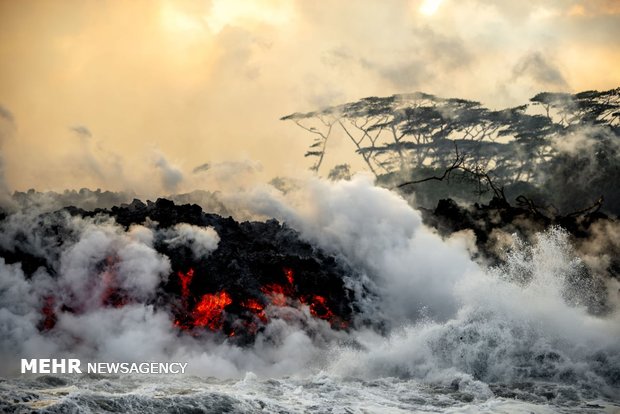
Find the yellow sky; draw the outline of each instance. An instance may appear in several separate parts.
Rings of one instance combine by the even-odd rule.
[[[55,0],[0,0],[0,105],[3,111],[0,147],[8,188],[16,190],[81,188],[131,189],[141,193],[184,191],[205,187],[234,174],[232,169],[193,174],[193,168],[204,163],[230,167],[229,160],[244,165],[264,178],[288,174],[311,165],[303,156],[309,138],[294,126],[277,120],[283,115],[374,95],[382,95],[419,90],[440,95],[476,99],[494,107],[520,104],[540,90],[608,89],[620,85],[620,1],[601,0],[506,1],[474,0],[321,0],[169,0]],[[346,141],[335,139],[328,151],[326,169],[353,153]]]

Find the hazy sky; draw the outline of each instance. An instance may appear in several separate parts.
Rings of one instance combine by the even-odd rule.
[[[620,85],[620,0],[526,0],[504,1],[478,0],[182,0],[85,1],[0,0],[0,149],[8,187],[13,190],[81,188],[131,189],[142,192],[191,190],[231,176],[241,177],[257,169],[265,178],[309,167],[312,162],[302,157],[310,138],[294,125],[277,120],[283,115],[370,96],[416,91],[478,100],[492,107],[522,104],[539,90],[609,89]],[[353,152],[345,140],[335,140],[328,152],[327,167]],[[207,162],[217,167],[196,173],[191,170]]]

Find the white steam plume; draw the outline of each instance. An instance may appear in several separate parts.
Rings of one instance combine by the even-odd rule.
[[[23,213],[10,216],[3,225],[15,235],[21,227],[31,235],[1,239],[5,249],[13,242],[39,249],[56,262],[54,269],[38,271],[28,279],[18,265],[0,264],[0,349],[4,359],[3,374],[14,372],[17,358],[36,356],[78,356],[90,360],[120,360],[147,359],[188,361],[192,373],[222,377],[238,377],[249,371],[268,376],[300,374],[319,368],[337,375],[412,377],[430,381],[449,382],[458,377],[463,387],[484,387],[477,380],[507,382],[546,376],[561,381],[588,382],[606,391],[619,364],[620,322],[617,308],[602,316],[590,315],[571,285],[585,264],[576,258],[565,233],[556,229],[540,235],[534,245],[515,244],[506,266],[486,271],[469,259],[465,237],[443,240],[422,224],[420,214],[394,193],[374,186],[368,177],[358,176],[350,180],[333,183],[313,178],[284,194],[269,186],[225,197],[229,205],[245,209],[247,213],[277,217],[301,232],[303,237],[353,265],[377,292],[375,297],[359,303],[366,317],[390,321],[391,329],[387,336],[363,329],[335,332],[326,321],[313,319],[307,309],[282,308],[269,310],[275,316],[253,345],[242,347],[208,334],[200,338],[183,334],[175,328],[169,312],[143,303],[155,293],[156,284],[170,272],[168,260],[153,249],[153,229],[135,225],[127,232],[110,220],[74,218],[64,214],[46,218],[66,221],[68,243],[58,252],[54,250],[54,237],[37,233],[31,217]],[[80,312],[60,312],[55,328],[45,333],[38,330],[44,297],[61,291]],[[217,233],[184,226],[172,229],[178,242],[195,243],[207,251],[217,245]],[[105,273],[131,295],[132,302],[117,308],[100,306],[100,299],[105,293]],[[351,276],[346,284],[354,289],[361,284]],[[339,346],[340,342],[359,345],[354,348]]]
[[[172,247],[189,246],[193,254],[194,258],[198,260],[205,257],[217,248],[220,239],[215,230],[211,227],[204,228],[186,223],[181,223],[176,225],[175,225],[170,233],[169,238],[164,241]]]

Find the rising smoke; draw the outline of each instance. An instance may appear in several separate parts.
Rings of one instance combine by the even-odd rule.
[[[18,244],[54,262],[52,272],[40,268],[28,276],[19,264],[0,263],[0,331],[4,376],[15,371],[18,357],[75,356],[90,360],[186,360],[192,373],[226,378],[243,376],[248,370],[266,376],[301,374],[322,368],[333,374],[367,377],[392,376],[450,383],[457,377],[464,387],[485,387],[478,382],[509,382],[546,378],[561,382],[596,385],[603,393],[612,394],[618,367],[619,314],[614,295],[618,283],[609,283],[606,292],[613,300],[607,314],[594,316],[580,299],[588,296],[588,284],[573,288],[578,275],[597,258],[596,242],[584,243],[591,254],[587,260],[579,259],[565,232],[555,228],[539,235],[533,243],[514,241],[504,266],[489,269],[470,260],[468,236],[462,234],[444,240],[423,224],[419,213],[395,194],[375,186],[367,176],[356,176],[350,181],[330,182],[312,178],[285,194],[268,185],[249,192],[221,195],[230,206],[256,216],[276,217],[299,231],[303,238],[348,263],[355,272],[344,281],[356,295],[358,314],[348,330],[334,330],[326,321],[312,317],[308,308],[279,307],[273,311],[271,320],[250,345],[239,345],[215,335],[189,336],[175,327],[170,312],[151,304],[160,283],[170,277],[170,260],[153,248],[155,239],[164,239],[168,244],[188,246],[195,256],[210,255],[224,236],[213,229],[183,224],[163,230],[148,222],[125,229],[104,216],[84,218],[63,212],[43,215],[21,211],[8,216],[2,223],[1,247],[8,252]],[[52,330],[41,330],[42,312],[51,293],[62,295],[62,301],[79,312],[60,312]],[[106,283],[111,277],[128,294],[130,301],[119,306],[106,306]],[[62,223],[63,235],[42,234],[37,219]],[[378,321],[382,329],[366,327],[362,320]],[[609,238],[609,232],[601,228],[600,238]],[[362,291],[371,289],[373,294],[362,297]]]

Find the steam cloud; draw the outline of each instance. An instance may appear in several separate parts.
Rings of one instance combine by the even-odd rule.
[[[61,250],[54,235],[38,234],[34,213],[18,212],[4,220],[0,242],[6,251],[18,244],[42,252],[55,263],[53,275],[40,268],[28,279],[19,264],[9,265],[0,259],[0,340],[3,374],[14,372],[17,358],[54,355],[77,356],[91,360],[133,360],[148,359],[188,361],[190,372],[221,377],[241,377],[249,370],[260,375],[290,375],[320,368],[337,375],[410,377],[449,383],[457,376],[465,387],[486,387],[477,380],[507,382],[528,379],[540,368],[559,381],[590,382],[605,392],[613,395],[613,370],[619,366],[620,321],[617,306],[599,317],[589,313],[581,298],[587,296],[589,286],[574,286],[585,263],[577,258],[565,232],[555,228],[539,235],[533,243],[514,241],[505,266],[488,270],[470,260],[468,235],[459,234],[445,241],[422,223],[420,214],[394,193],[374,186],[369,177],[356,175],[351,181],[328,182],[314,178],[302,182],[285,194],[268,185],[249,192],[224,195],[226,202],[251,214],[275,217],[300,231],[304,238],[338,256],[359,271],[361,279],[351,276],[345,282],[358,295],[359,320],[350,331],[333,331],[327,322],[313,318],[303,309],[281,308],[252,346],[242,347],[210,336],[192,337],[175,330],[169,313],[142,303],[156,294],[156,286],[170,274],[169,259],[153,249],[153,240],[159,237],[171,244],[188,246],[198,258],[216,249],[220,236],[212,229],[182,224],[159,233],[146,223],[125,230],[109,219],[72,217],[65,213],[48,214],[39,219],[62,221],[68,232]],[[41,311],[50,292],[63,292],[65,301],[82,312],[60,314],[54,330],[47,333],[40,331]],[[131,302],[121,307],[104,307],[106,274],[131,294]],[[387,335],[364,327],[362,319],[387,321]],[[614,237],[611,229],[601,229],[600,239]],[[594,240],[588,247],[593,261],[598,252]],[[362,297],[363,286],[373,288],[373,295]],[[605,355],[606,365],[595,362],[594,355]],[[609,285],[609,293],[619,287]]]
[[[536,51],[523,56],[513,68],[513,74],[516,78],[522,76],[527,76],[536,82],[542,85],[547,85],[565,89],[569,86],[567,82],[559,69],[554,65],[540,52]]]
[[[176,191],[179,185],[183,180],[183,175],[181,171],[176,167],[172,165],[162,156],[160,156],[155,163],[160,172],[162,185],[166,191]]]
[[[15,129],[15,120],[13,114],[8,109],[1,105],[0,106],[0,207],[9,207],[12,203],[9,196],[10,192],[9,187],[6,181],[5,172],[5,163],[3,155],[5,142]]]
[[[199,259],[204,257],[217,248],[219,241],[219,237],[214,229],[210,227],[205,229],[198,226],[191,225],[184,223],[176,225],[173,230],[173,236],[165,241],[173,247],[176,247],[186,245],[190,246],[195,259]]]

